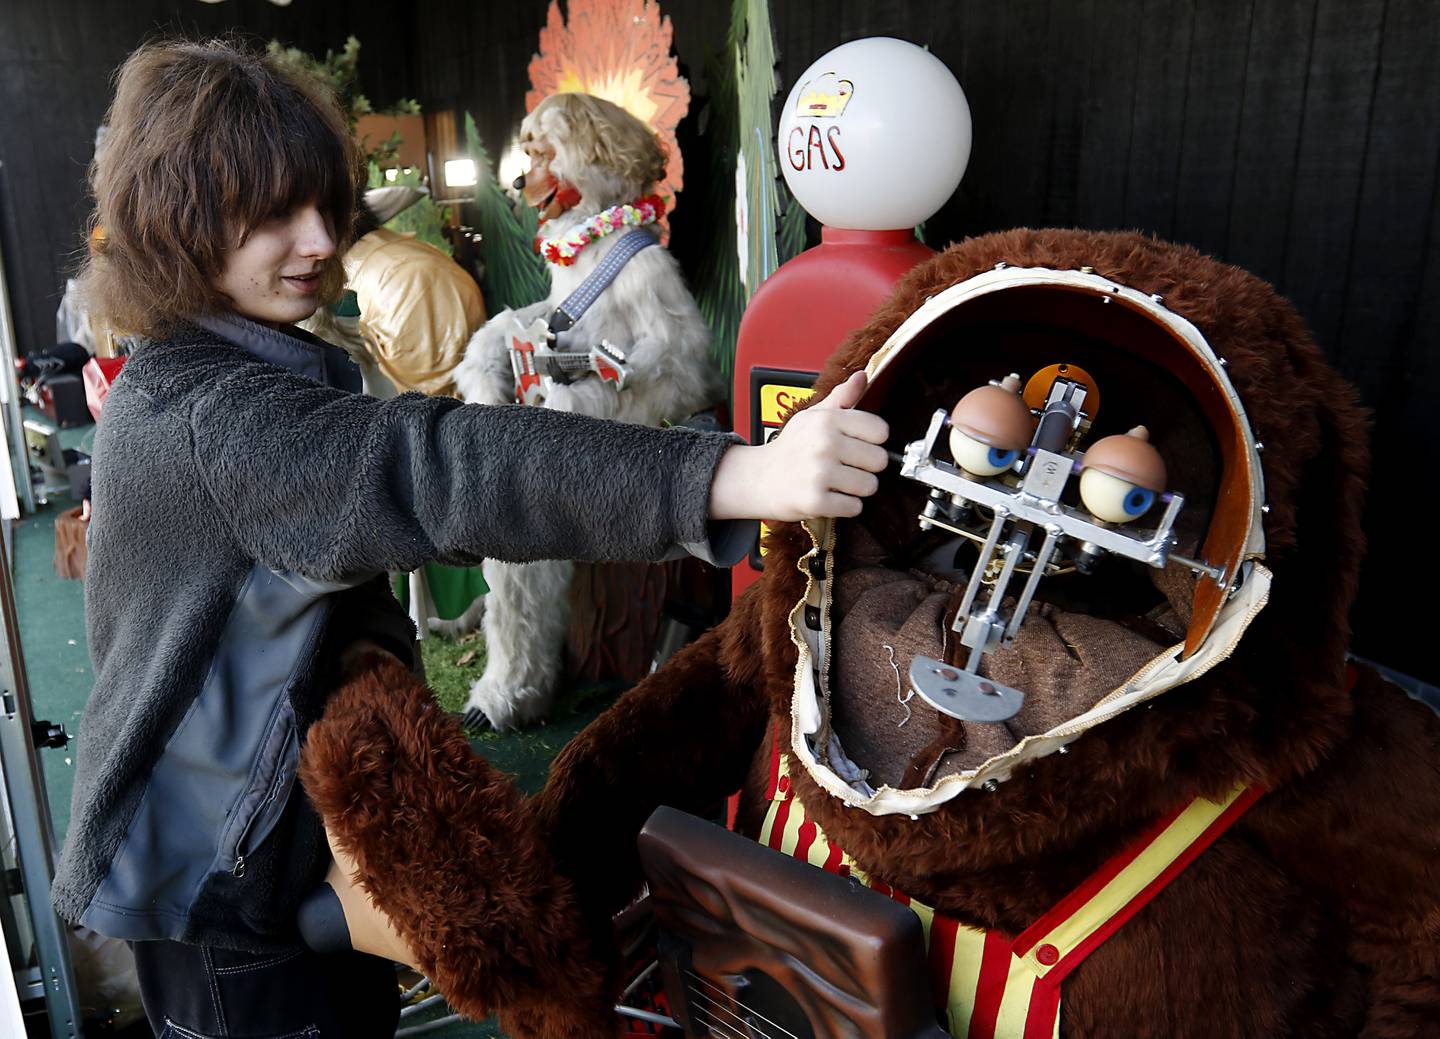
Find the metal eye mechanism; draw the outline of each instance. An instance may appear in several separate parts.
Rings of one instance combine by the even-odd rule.
[[[1013,372],[1003,380],[972,390],[956,404],[949,417],[949,444],[952,457],[963,471],[979,477],[994,477],[1013,467],[1030,442],[1035,426],[1035,419],[1019,394],[1021,378]]]
[[[1088,431],[1099,396],[1089,375],[1076,366],[1061,364],[1042,370],[1021,395],[1017,373],[965,394],[950,413],[937,409],[924,438],[906,445],[900,473],[927,486],[930,495],[918,520],[923,529],[943,529],[979,544],[979,554],[951,628],[971,653],[962,668],[917,655],[910,667],[911,687],[935,709],[966,721],[1001,722],[1019,710],[1025,694],[977,673],[983,654],[1015,639],[1041,579],[1074,570],[1089,571],[1097,559],[1112,554],[1161,569],[1173,560],[1219,581],[1223,572],[1203,561],[1186,559],[1173,552],[1173,525],[1184,501],[1182,494],[1166,491],[1166,466],[1144,426],[1099,440],[1081,455],[1076,442]],[[1159,502],[1166,505],[1152,531],[1130,527]],[[1061,500],[1077,472],[1082,510]],[[936,448],[946,427],[953,464],[936,457]],[[1016,574],[1025,575],[1019,595],[1009,589]],[[1016,478],[993,479],[1010,470]]]

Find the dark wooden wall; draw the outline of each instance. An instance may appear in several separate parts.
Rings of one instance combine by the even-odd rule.
[[[781,95],[812,60],[841,41],[887,34],[925,44],[952,68],[968,94],[975,125],[974,156],[959,192],[926,227],[931,244],[1021,224],[1139,229],[1192,245],[1262,275],[1295,301],[1325,350],[1375,410],[1375,472],[1369,501],[1370,559],[1355,620],[1356,650],[1436,682],[1440,673],[1427,641],[1435,610],[1413,585],[1427,527],[1418,506],[1426,482],[1411,471],[1434,405],[1429,394],[1440,378],[1440,5],[1432,0],[1005,0],[772,0]],[[300,0],[282,10],[260,1],[94,4],[73,0],[8,0],[0,15],[0,218],[18,317],[27,343],[49,328],[60,283],[55,272],[77,240],[83,167],[111,68],[155,23],[180,19],[207,32],[232,24],[322,50],[352,31],[362,39],[362,76],[376,98],[416,95],[427,108],[473,112],[491,152],[498,154],[522,117],[528,64],[547,10],[542,0],[424,0],[412,6]],[[676,50],[696,98],[680,135],[692,189],[705,169],[702,123],[707,61],[726,40],[731,0],[669,0]],[[683,195],[674,246],[689,270],[702,249],[730,247],[730,229],[704,228]]]

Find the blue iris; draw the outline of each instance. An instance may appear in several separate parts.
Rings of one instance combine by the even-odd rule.
[[[1131,489],[1124,499],[1123,508],[1127,516],[1138,517],[1148,510],[1155,500],[1155,491],[1136,487]]]
[[[997,468],[1009,468],[1018,456],[1018,450],[1002,450],[991,446],[987,460],[990,465]]]

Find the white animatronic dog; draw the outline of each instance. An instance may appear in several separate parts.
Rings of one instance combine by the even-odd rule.
[[[680,420],[718,401],[724,391],[707,355],[709,334],[676,264],[650,226],[665,213],[663,201],[650,193],[665,171],[665,151],[654,133],[639,120],[611,102],[581,93],[561,93],[545,98],[522,123],[522,143],[531,167],[515,184],[541,215],[539,246],[548,263],[552,287],[548,299],[517,311],[503,310],[476,333],[453,377],[466,401],[493,404],[517,402],[649,425]],[[515,564],[486,560],[483,629],[489,656],[484,674],[472,687],[466,707],[466,723],[508,729],[537,720],[548,711],[558,682],[569,616],[568,593],[575,565],[564,560]]]

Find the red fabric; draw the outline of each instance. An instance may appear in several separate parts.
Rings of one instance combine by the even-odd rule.
[[[1120,910],[1077,946],[1047,975],[1057,983],[1148,903],[1253,805],[1263,792],[1260,788],[1250,787],[1242,794],[1193,842],[1157,877]]]
[[[732,832],[736,830],[741,795],[738,790],[727,797],[726,802],[726,829]]]
[[[771,755],[769,775],[765,796],[767,802],[775,799],[778,788],[780,772],[781,742],[783,734],[778,721],[774,728],[771,745]]]
[[[82,377],[85,388],[87,406],[95,422],[99,421],[102,409],[110,387],[128,358],[123,356],[114,358],[91,358],[82,368]]]
[[[770,836],[769,845],[772,849],[780,851],[785,825],[788,819],[790,801],[786,800],[780,804],[775,817],[774,824]]]
[[[1032,990],[1030,1003],[1027,1012],[1024,1039],[1053,1039],[1060,1001],[1060,991],[1058,983],[1052,985],[1047,978],[1037,982]]]
[[[1182,805],[1157,820],[1121,851],[1109,859],[1103,865],[1022,933],[1016,940],[1013,948],[1016,956],[1023,957],[1044,937],[1088,902],[1123,869],[1151,845],[1166,828],[1172,824],[1188,805]]]
[[[958,923],[954,918],[935,913],[932,919],[930,934],[929,959],[932,999],[937,1010],[944,1015],[948,1008]]]
[[[794,857],[803,861],[807,859],[809,850],[817,835],[817,829],[813,821],[807,819],[801,826],[797,839]]]
[[[980,972],[976,992],[976,996],[969,1033],[969,1039],[994,1039],[998,1016],[1007,984],[1011,959],[1011,946],[1006,936],[998,932],[988,931],[985,935]]]

